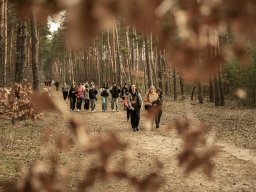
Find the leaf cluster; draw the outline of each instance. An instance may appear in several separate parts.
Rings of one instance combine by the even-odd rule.
[[[66,10],[66,31],[70,41],[74,46],[79,47],[86,46],[90,40],[113,24],[113,18],[122,17],[128,25],[136,27],[139,32],[148,33],[152,33],[159,43],[160,48],[166,52],[168,62],[175,66],[178,70],[183,71],[183,76],[188,79],[198,77],[202,77],[206,78],[209,73],[216,72],[227,56],[225,51],[218,52],[220,43],[217,37],[222,34],[224,37],[228,30],[231,31],[234,38],[231,43],[229,52],[234,55],[242,59],[245,58],[245,52],[243,48],[243,43],[248,40],[255,40],[256,23],[255,16],[256,3],[252,0],[225,0],[221,1],[207,0],[181,0],[177,1],[161,0],[81,0],[74,1],[46,0],[28,0],[24,1],[16,0],[12,0],[18,9],[22,17],[26,17],[33,12],[38,17],[39,21],[46,21],[47,15],[53,15],[63,10]],[[204,58],[202,63],[198,59],[199,53]]]
[[[10,88],[6,88],[0,89],[0,116],[3,118],[11,119],[12,121],[17,120],[36,119],[40,118],[42,114],[40,112],[32,101],[31,99],[32,97],[32,85],[29,83],[24,83],[22,84],[15,84]]]
[[[218,147],[214,145],[207,143],[207,139],[205,134],[206,134],[208,130],[205,126],[199,124],[196,128],[191,126],[191,122],[186,118],[176,119],[174,126],[177,131],[178,135],[182,138],[183,142],[184,142],[183,149],[178,155],[178,157],[179,165],[185,167],[185,173],[188,174],[200,167],[202,168],[204,173],[209,177],[212,177],[212,172],[215,164],[213,162],[213,158],[217,155],[218,151]],[[174,127],[170,126],[169,128],[170,130]]]

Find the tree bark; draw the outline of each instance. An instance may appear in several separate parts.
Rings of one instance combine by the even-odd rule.
[[[194,99],[194,94],[196,86],[194,86],[192,90],[191,97],[191,101],[195,100]]]
[[[210,102],[214,102],[214,89],[212,80],[210,77],[209,82],[209,98]]]
[[[220,106],[224,106],[225,104],[225,100],[223,86],[222,78],[220,70],[219,70],[218,74],[219,78],[219,87],[220,101]]]
[[[214,79],[214,94],[215,102],[215,106],[219,106],[220,104],[219,88],[217,77],[215,74]]]
[[[161,90],[163,90],[163,65],[161,55],[159,50],[157,55],[158,65],[158,77],[159,81],[158,85]]]
[[[174,67],[173,69],[173,86],[174,96],[174,100],[177,101],[177,82],[176,71]]]
[[[26,23],[24,22],[19,22],[17,25],[17,30],[16,47],[16,54],[15,71],[15,81],[16,83],[20,83],[23,81],[24,77],[25,56],[25,48],[27,33],[26,27]]]
[[[0,57],[1,75],[1,79],[0,79],[3,86],[7,85],[6,84],[7,78],[7,0],[0,0]]]
[[[37,91],[38,89],[39,91],[39,71],[38,54],[38,47],[37,24],[36,16],[33,14],[32,14],[30,19],[31,19],[30,23],[31,25],[31,29],[32,47],[32,51],[31,49],[32,57],[32,67],[33,85],[33,90]]]
[[[116,39],[112,39],[115,40],[116,40],[116,51],[117,67],[117,81],[116,83],[120,85],[122,84],[122,66],[121,62],[120,49],[118,32],[116,24],[113,26],[115,27]]]
[[[149,59],[149,51],[147,37],[145,37],[144,41],[145,49],[145,53],[146,65],[147,79],[148,77],[147,81],[148,80],[147,84],[148,88],[153,85],[152,75],[151,71],[151,67]]]
[[[198,89],[198,99],[200,104],[203,104],[203,100],[202,89],[201,83],[198,83],[198,87],[197,85]]]
[[[184,85],[182,77],[180,77],[180,87],[182,99],[184,98]]]

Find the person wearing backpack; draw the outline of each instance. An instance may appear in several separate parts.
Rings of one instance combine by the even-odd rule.
[[[131,121],[132,130],[135,131],[139,131],[139,127],[138,129],[140,118],[140,111],[142,103],[142,98],[140,93],[136,90],[136,86],[134,85],[131,86],[131,91],[128,96],[128,108],[130,109]]]
[[[120,96],[122,99],[123,101],[126,95],[127,97],[129,93],[129,87],[127,83],[125,83],[121,90],[121,95]]]
[[[125,83],[121,90],[120,98],[121,96],[121,98],[124,102],[124,110],[128,109],[127,108],[125,105],[125,98],[128,96],[129,92],[129,88],[127,83]]]
[[[105,82],[103,86],[100,90],[102,98],[102,111],[105,112],[107,111],[107,99],[109,95],[108,90],[108,84],[106,83]]]
[[[92,86],[90,90],[89,91],[89,95],[91,107],[92,112],[95,112],[96,104],[96,100],[97,100],[96,96],[98,93],[98,91],[96,89],[95,84],[92,84]]]
[[[118,100],[120,92],[120,90],[117,85],[117,84],[114,83],[111,90],[110,89],[111,96],[112,94],[111,107],[112,111],[114,111],[114,106],[116,106],[116,110],[118,113]]]

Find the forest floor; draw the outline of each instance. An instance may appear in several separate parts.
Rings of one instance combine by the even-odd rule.
[[[160,191],[231,191],[256,191],[256,110],[252,109],[238,108],[233,106],[215,107],[211,103],[199,104],[188,100],[182,101],[166,101],[164,107],[160,129],[152,131],[148,127],[144,116],[142,116],[139,127],[140,131],[134,133],[131,129],[130,124],[126,119],[126,112],[122,110],[121,100],[119,112],[101,112],[101,102],[99,98],[97,102],[96,112],[71,112],[74,114],[83,118],[91,135],[103,135],[107,133],[113,132],[117,134],[121,140],[129,142],[129,150],[131,154],[130,160],[127,166],[130,173],[141,178],[145,177],[153,170],[157,169],[154,163],[155,156],[162,162],[164,167],[159,174],[165,178],[165,182],[160,189]],[[53,129],[52,136],[64,133],[70,133],[67,124],[59,114],[53,111],[46,112],[43,119],[38,121],[28,121],[18,122],[14,125],[11,125],[10,121],[0,120],[1,131],[0,134],[0,180],[6,180],[13,179],[18,176],[17,169],[17,165],[29,165],[34,161],[40,159],[40,139],[42,130],[49,128]],[[220,152],[214,160],[216,167],[213,174],[213,179],[209,179],[204,175],[200,169],[185,177],[182,168],[178,167],[177,156],[182,147],[182,140],[176,135],[175,131],[167,132],[165,128],[173,120],[185,116],[194,122],[201,122],[211,128],[209,136],[214,137],[216,143],[220,148]],[[94,155],[83,156],[77,148],[73,148],[62,154],[63,165],[69,165],[74,174],[71,182],[68,191],[74,191],[78,180],[82,178],[82,170],[86,170],[98,158]],[[131,192],[135,189],[125,181],[110,180],[108,183],[98,183],[88,191],[107,192],[124,191]],[[52,91],[52,95],[56,98],[62,100],[61,92]],[[113,159],[113,166],[118,160],[118,153]],[[68,101],[63,106],[68,110]]]

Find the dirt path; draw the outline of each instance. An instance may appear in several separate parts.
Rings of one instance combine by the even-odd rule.
[[[251,150],[237,147],[237,146],[232,145],[228,143],[221,142],[215,143],[223,149],[221,150],[237,158],[238,159],[246,161],[250,161],[252,163],[256,165],[256,156]],[[185,109],[187,112],[187,114],[188,118],[196,123],[197,123],[201,122],[199,120],[193,112],[193,111],[189,102],[184,102]],[[214,133],[211,134],[214,135]]]
[[[101,101],[97,102],[96,112],[72,112],[87,120],[88,126],[91,134],[102,134],[113,131],[120,136],[123,140],[127,140],[130,144],[129,148],[131,152],[131,159],[128,168],[129,171],[141,177],[145,176],[152,170],[156,169],[153,162],[154,157],[158,157],[160,161],[164,163],[164,168],[160,174],[165,178],[165,182],[160,191],[245,191],[256,191],[256,155],[250,150],[233,146],[224,142],[220,142],[217,144],[221,147],[221,151],[215,161],[216,168],[214,174],[214,180],[209,180],[202,174],[200,170],[193,173],[187,177],[184,177],[182,168],[177,167],[176,155],[181,149],[181,141],[174,132],[167,134],[164,130],[164,126],[175,117],[180,115],[175,114],[171,111],[167,112],[167,110],[164,111],[162,125],[158,131],[151,131],[146,128],[146,121],[144,117],[141,118],[140,128],[140,132],[131,132],[130,123],[126,121],[126,115],[125,111],[113,112],[109,111],[105,113],[101,112]],[[102,185],[97,185],[93,191],[134,191],[134,189],[126,183],[122,181],[120,182],[115,181]],[[189,103],[185,103],[185,113],[190,118],[194,121],[198,121],[197,117],[194,114]],[[178,107],[183,104],[177,103],[172,103],[173,108]]]

